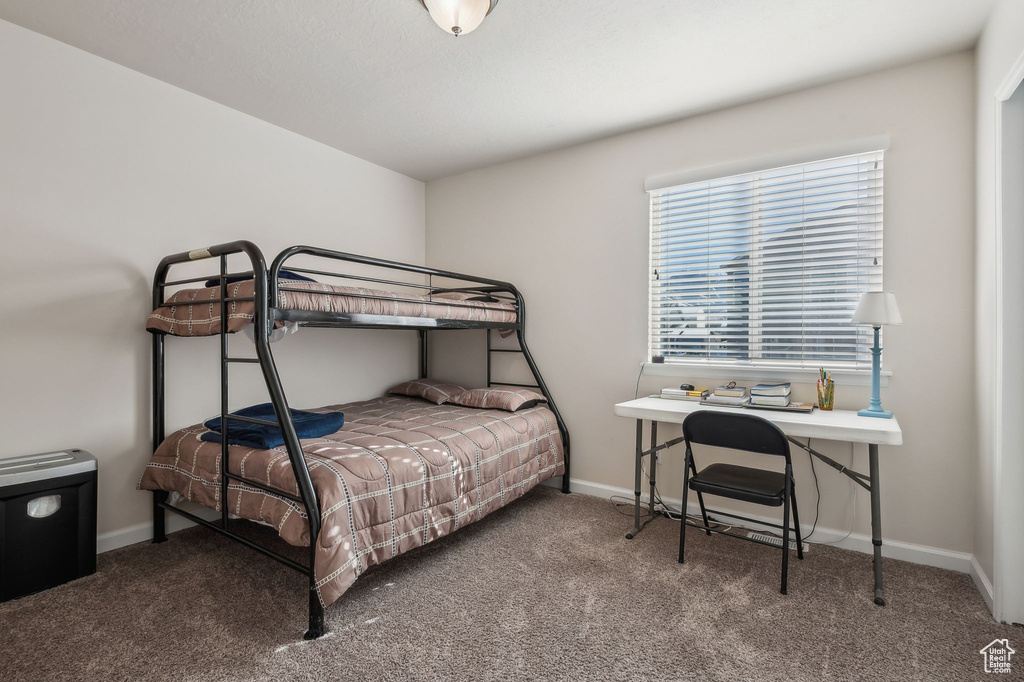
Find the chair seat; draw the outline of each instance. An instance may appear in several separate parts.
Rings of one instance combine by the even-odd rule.
[[[705,468],[689,480],[690,490],[770,506],[783,506],[785,493],[785,473],[722,463],[716,463]]]

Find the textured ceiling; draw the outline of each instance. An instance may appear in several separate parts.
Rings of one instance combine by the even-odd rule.
[[[992,4],[990,0],[519,0],[504,0],[476,32],[457,39],[438,30],[417,0],[45,0],[0,0],[0,17],[370,161],[420,179],[427,180],[723,106],[973,45]]]

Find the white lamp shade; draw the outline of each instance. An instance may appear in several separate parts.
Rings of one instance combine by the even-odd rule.
[[[438,26],[450,34],[458,36],[467,34],[479,27],[498,0],[422,0],[431,17]]]
[[[885,292],[869,292],[862,295],[851,320],[855,324],[865,324],[874,326],[903,324],[894,294]]]

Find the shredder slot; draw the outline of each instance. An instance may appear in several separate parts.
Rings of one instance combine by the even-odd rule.
[[[0,464],[0,471],[6,471],[23,468],[49,466],[63,462],[75,460],[72,455],[63,455],[65,456],[22,462],[18,462],[7,464]]]

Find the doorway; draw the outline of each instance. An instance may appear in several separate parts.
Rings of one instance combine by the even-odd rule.
[[[993,611],[997,620],[1012,623],[1024,623],[1024,582],[1019,568],[1024,564],[1024,417],[1024,302],[1024,64],[1019,63],[996,98],[996,162],[997,358],[996,444],[994,466],[994,548]]]

